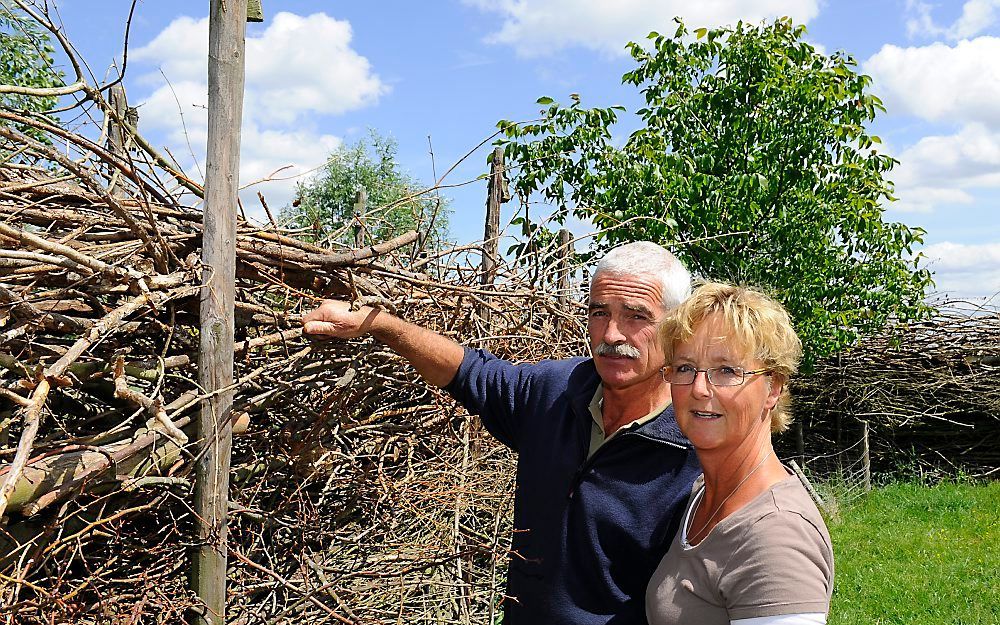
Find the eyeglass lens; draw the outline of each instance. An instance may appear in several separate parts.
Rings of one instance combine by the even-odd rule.
[[[744,382],[744,370],[738,367],[724,366],[700,370],[688,365],[681,365],[677,367],[668,368],[664,372],[664,376],[671,384],[686,385],[693,384],[699,371],[705,371],[709,382],[716,386],[738,386]]]

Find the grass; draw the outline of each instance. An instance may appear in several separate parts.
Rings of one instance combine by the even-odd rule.
[[[933,486],[913,484],[894,484],[877,490],[841,508],[837,519],[829,524],[835,551],[836,576],[829,625],[1000,625],[1000,481],[985,484],[944,483]]]

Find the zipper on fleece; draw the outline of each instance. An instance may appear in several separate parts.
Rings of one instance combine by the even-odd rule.
[[[640,427],[638,429],[625,431],[602,444],[576,471],[572,479],[570,489],[568,495],[568,499],[572,500],[574,496],[576,488],[582,480],[583,476],[594,462],[597,457],[610,445],[614,445],[616,439],[621,439],[627,436],[636,436],[657,443],[666,445],[675,448],[688,451],[689,447],[681,444],[647,435],[639,431]]]

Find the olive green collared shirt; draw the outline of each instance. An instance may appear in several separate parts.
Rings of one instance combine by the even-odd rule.
[[[593,398],[589,405],[589,410],[592,417],[592,424],[590,442],[588,454],[588,459],[606,442],[623,430],[635,429],[652,420],[666,409],[671,403],[670,398],[662,405],[656,408],[652,412],[629,423],[616,430],[611,436],[605,436],[602,411],[603,405],[603,384],[599,383]]]

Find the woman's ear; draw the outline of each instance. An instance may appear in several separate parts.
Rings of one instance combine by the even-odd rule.
[[[784,376],[777,374],[773,374],[768,377],[769,386],[768,395],[765,404],[765,408],[769,410],[773,409],[776,405],[781,395],[784,388],[785,382]]]

